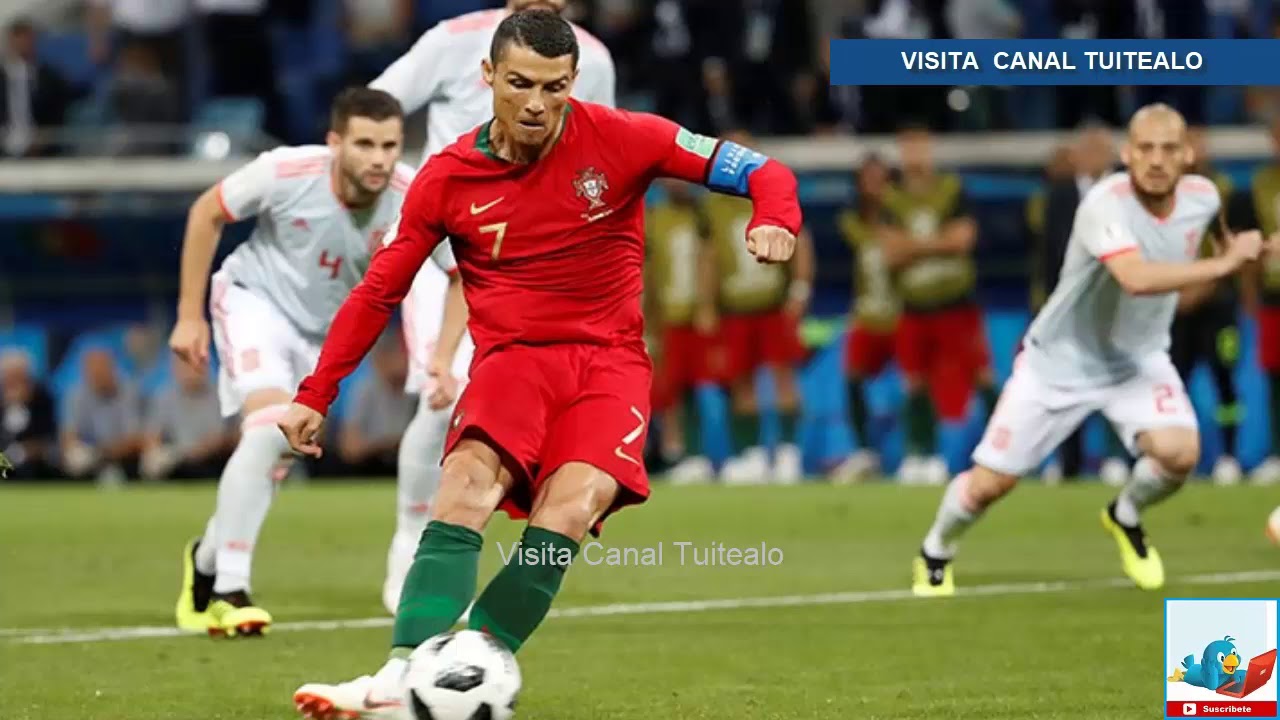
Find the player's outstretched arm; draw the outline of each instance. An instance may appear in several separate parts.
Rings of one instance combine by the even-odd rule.
[[[443,197],[429,162],[418,175],[405,198],[397,226],[384,245],[374,255],[362,280],[353,290],[335,315],[325,339],[316,368],[300,385],[293,402],[323,416],[337,396],[340,381],[351,374],[367,354],[383,331],[393,311],[406,296],[418,271],[444,236],[443,224],[439,219],[439,198]]]
[[[407,52],[393,63],[379,76],[370,83],[369,87],[389,93],[400,102],[406,115],[413,113],[425,106],[437,95],[443,76],[442,70],[446,65],[448,31],[442,22],[425,32]]]
[[[1124,290],[1133,295],[1150,295],[1174,292],[1205,283],[1211,283],[1235,272],[1247,263],[1257,258],[1262,249],[1262,237],[1259,231],[1249,231],[1232,236],[1223,254],[1186,263],[1170,263],[1145,260],[1136,247],[1118,250],[1099,257]]]
[[[626,113],[631,133],[638,141],[634,146],[647,153],[652,176],[669,177],[700,184],[715,192],[751,198],[753,205],[753,216],[748,226],[746,240],[749,248],[760,262],[785,262],[791,258],[802,222],[802,214],[797,195],[797,183],[794,173],[782,163],[732,141],[697,135],[662,117],[643,113]]]

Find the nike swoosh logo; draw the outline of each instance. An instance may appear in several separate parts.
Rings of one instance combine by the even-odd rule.
[[[396,700],[384,701],[374,701],[371,696],[371,692],[367,692],[363,702],[363,708],[367,710],[374,710],[397,707],[401,707],[402,703]]]
[[[503,201],[506,197],[501,197],[483,206],[478,206],[473,202],[470,207],[470,214],[473,216],[481,214],[491,209]]]

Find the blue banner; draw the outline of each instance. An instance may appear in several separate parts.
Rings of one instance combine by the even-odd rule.
[[[833,85],[984,85],[1005,86],[1138,85],[1253,86],[1280,85],[1280,40],[834,40],[831,55],[831,81]]]

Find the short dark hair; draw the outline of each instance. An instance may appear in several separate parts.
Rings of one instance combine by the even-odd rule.
[[[34,34],[36,30],[34,23],[28,18],[24,17],[20,17],[11,22],[6,29],[7,33],[10,37],[23,34]]]
[[[573,68],[577,67],[580,54],[580,48],[572,25],[556,13],[548,10],[535,9],[522,11],[511,14],[500,23],[492,39],[490,50],[490,62],[496,66],[508,47],[513,44],[527,48],[546,58],[556,58],[572,54]]]
[[[363,87],[350,87],[340,92],[335,98],[331,107],[330,128],[333,132],[341,133],[345,132],[350,119],[354,117],[364,117],[378,122],[392,118],[404,118],[404,113],[401,104],[395,97],[384,91]]]

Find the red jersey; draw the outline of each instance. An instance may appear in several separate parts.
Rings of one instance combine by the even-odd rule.
[[[794,175],[778,163],[733,144],[696,135],[663,118],[570,100],[560,137],[544,157],[530,164],[512,164],[497,157],[490,148],[488,122],[426,161],[406,195],[396,236],[374,255],[366,273],[332,321],[316,370],[301,384],[296,401],[324,413],[337,394],[338,383],[359,364],[410,287],[417,272],[439,243],[449,237],[461,274],[469,312],[469,329],[476,343],[475,362],[504,345],[570,343],[609,345],[643,342],[642,291],[644,196],[654,178],[672,177],[752,197],[755,209],[750,227],[776,225],[798,233],[801,220]]]

